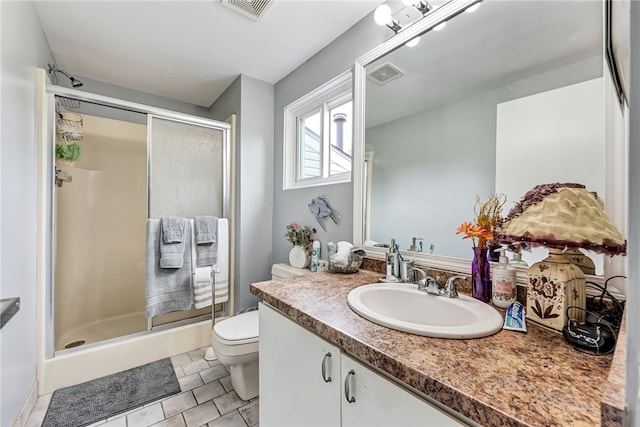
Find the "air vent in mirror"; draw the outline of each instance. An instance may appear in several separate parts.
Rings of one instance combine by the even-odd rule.
[[[381,85],[385,84],[404,75],[404,72],[389,62],[386,62],[368,72],[367,75],[368,77],[377,83]]]

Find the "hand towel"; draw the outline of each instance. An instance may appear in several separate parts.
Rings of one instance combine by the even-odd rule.
[[[192,276],[192,250],[184,251],[184,267],[175,269],[160,268],[160,247],[162,243],[161,219],[147,219],[145,288],[146,300],[146,317],[151,318],[164,313],[190,309],[193,301]],[[183,244],[187,247],[192,247],[191,226],[190,222],[185,222],[185,236]]]
[[[196,309],[200,309],[212,305],[212,288],[215,275],[212,266],[207,266],[205,267],[197,267],[194,276],[194,283],[193,287],[194,299],[194,305]]]
[[[164,217],[161,221],[161,230],[162,238],[160,241],[160,254],[159,263],[161,268],[169,269],[182,268],[184,264],[185,244],[185,231],[187,219],[178,217]]]
[[[215,303],[221,303],[229,300],[229,232],[229,226],[228,219],[224,218],[218,218],[217,237],[217,267],[215,277]]]
[[[196,244],[209,244],[216,243],[217,225],[217,218],[213,216],[195,216],[195,230]]]
[[[216,236],[217,230],[212,233],[208,232],[204,234],[213,234],[215,238],[214,238],[212,243],[202,243],[196,244],[196,267],[213,266],[216,264],[217,260],[218,242],[219,238]],[[208,224],[207,229],[211,223],[215,223],[217,228],[220,219],[213,217],[208,217],[215,219],[212,221],[206,221]],[[196,217],[195,222],[196,226],[198,223],[198,218],[207,218],[202,216],[200,217]],[[197,243],[198,236],[196,228],[195,237]]]
[[[165,244],[176,243],[181,243],[184,239],[184,235],[186,219],[181,217],[162,217],[162,225],[163,241]]]
[[[216,304],[225,302],[229,300],[229,233],[228,220],[225,218],[217,218],[217,228],[216,233],[217,237],[216,250],[212,265],[201,266],[197,266],[193,277],[200,277],[200,282],[204,282],[206,278],[206,271],[213,271],[213,283],[199,283],[198,279],[194,283],[194,303],[196,308],[203,308],[214,303]],[[197,253],[208,245],[192,245],[195,247],[194,252]],[[202,260],[198,255],[194,255],[195,258]]]

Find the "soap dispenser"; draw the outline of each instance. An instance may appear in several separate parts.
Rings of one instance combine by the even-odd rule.
[[[518,266],[528,268],[529,266],[527,262],[523,260],[522,259],[522,254],[518,252],[514,252],[513,255],[511,262],[510,260],[510,265],[515,266],[513,267]]]
[[[422,246],[422,242],[423,238],[413,237],[412,238],[412,243],[408,250],[411,252],[417,252],[418,250],[418,242],[420,242],[420,246]]]
[[[391,239],[391,244],[388,252],[386,255],[386,275],[389,280],[392,277],[397,277],[399,270],[399,266],[398,255],[396,250],[396,246],[395,239]]]
[[[517,284],[516,279],[516,270],[509,265],[509,260],[505,253],[507,249],[503,247],[494,251],[496,252],[500,252],[499,263],[493,268],[492,281],[493,285],[492,290],[492,300],[494,305],[502,308],[506,308],[514,302],[516,301],[516,288]]]

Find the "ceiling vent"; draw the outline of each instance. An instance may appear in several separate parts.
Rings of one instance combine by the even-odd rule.
[[[260,20],[275,0],[221,0],[222,4],[229,7],[233,10],[255,21]]]
[[[367,76],[372,80],[381,85],[385,84],[402,76],[404,72],[389,62],[386,62],[367,73]]]

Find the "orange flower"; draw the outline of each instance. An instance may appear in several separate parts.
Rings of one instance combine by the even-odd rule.
[[[485,248],[488,242],[493,240],[493,229],[500,218],[501,210],[502,206],[506,200],[505,196],[501,194],[496,196],[490,195],[487,202],[481,203],[478,197],[476,201],[476,214],[475,223],[464,221],[456,230],[456,234],[464,234],[463,239],[471,238],[474,246],[481,248]]]
[[[462,238],[464,239],[471,237],[468,234],[470,230],[471,230],[473,226],[470,222],[466,221],[457,228],[456,233],[457,234],[465,233],[465,236]]]

